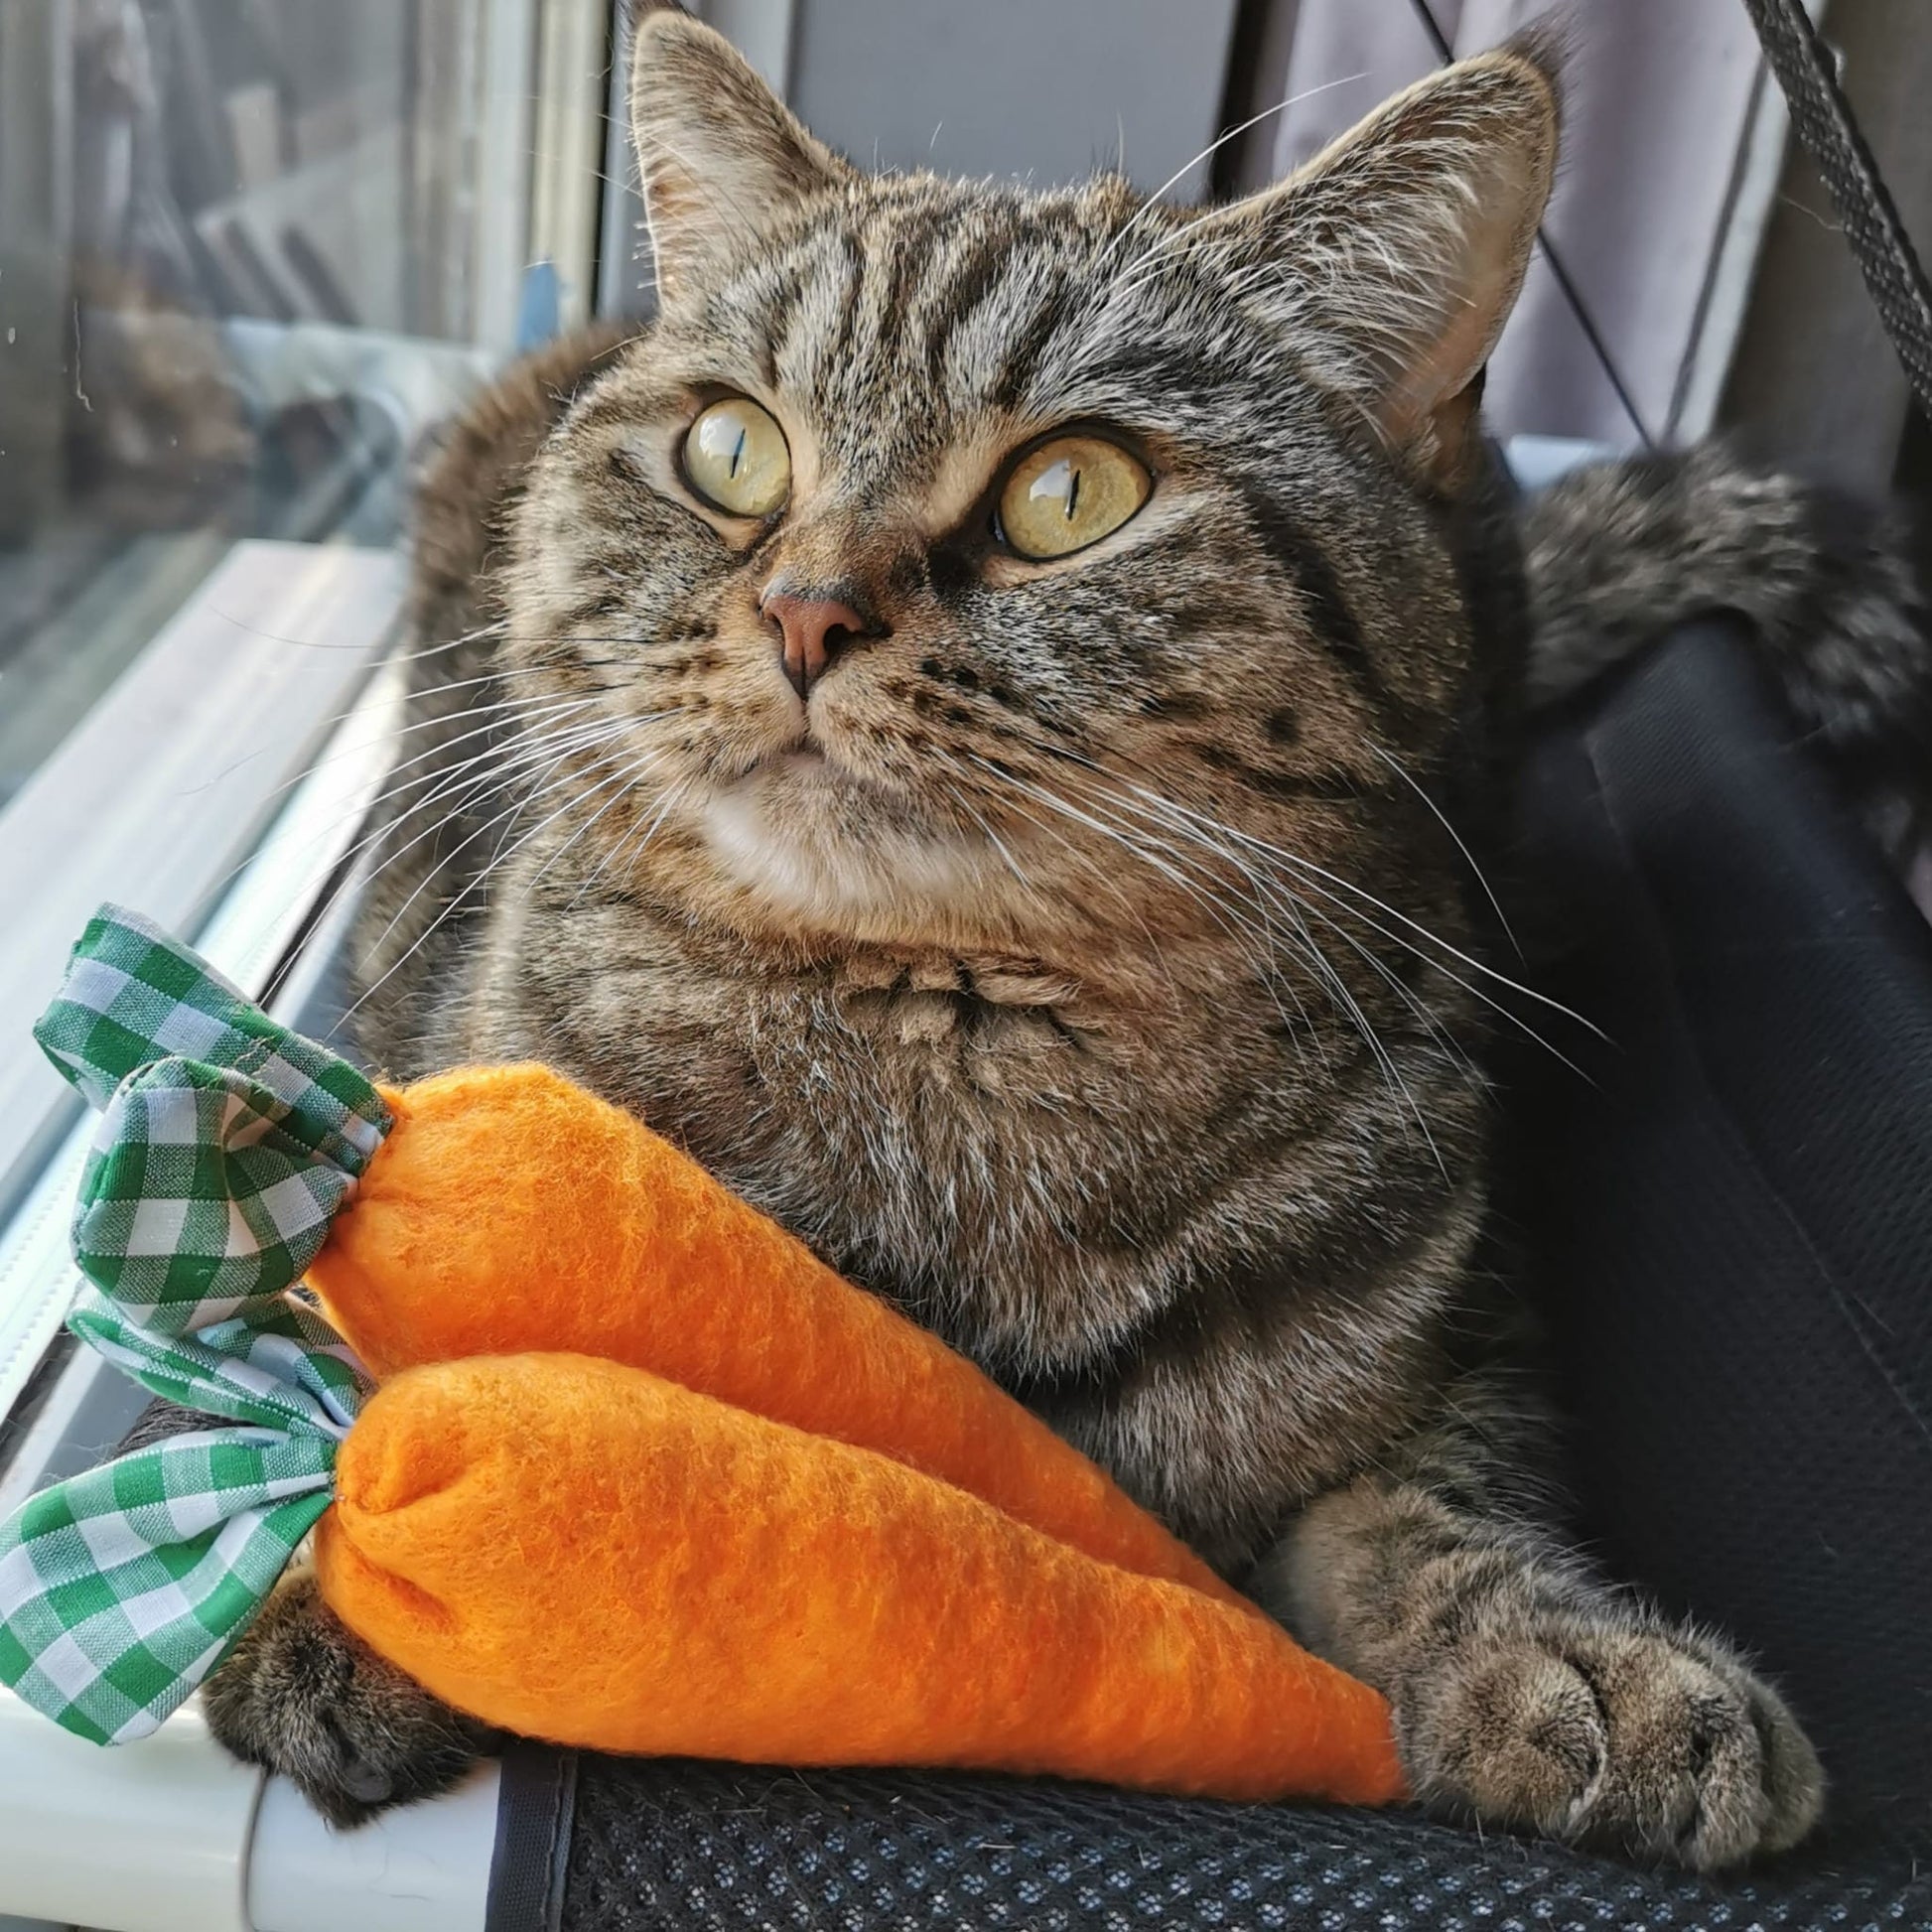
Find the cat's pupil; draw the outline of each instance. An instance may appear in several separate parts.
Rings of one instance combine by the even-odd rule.
[[[741,426],[732,455],[729,473],[731,478],[736,479],[746,445],[748,433],[745,428]]]
[[[1071,473],[1064,513],[1067,521],[1071,522],[1074,518],[1082,474],[1078,469],[1074,469]]]

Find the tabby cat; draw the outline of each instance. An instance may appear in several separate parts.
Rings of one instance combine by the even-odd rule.
[[[413,719],[357,952],[363,1044],[400,1075],[463,1058],[543,1057],[662,1130],[839,1269],[966,1350],[1319,1650],[1389,1694],[1414,1791],[1432,1809],[1710,1869],[1793,1844],[1821,1813],[1820,1764],[1785,1703],[1717,1636],[1668,1622],[1569,1553],[1536,1501],[1551,1435],[1476,1267],[1495,1130],[1476,1055],[1495,982],[1462,836],[1476,840],[1524,704],[1706,602],[1746,598],[1823,725],[1853,742],[1888,704],[1920,704],[1924,634],[1902,564],[1871,535],[1827,556],[1812,496],[1707,454],[1582,478],[1518,515],[1478,427],[1481,372],[1520,286],[1557,158],[1555,64],[1537,38],[1445,69],[1403,93],[1292,178],[1232,207],[1184,210],[1145,201],[1109,174],[1063,190],[860,172],[808,134],[720,37],[676,10],[638,18],[633,104],[661,307],[645,330],[567,343],[511,374],[454,431],[422,508]],[[207,1687],[214,1732],[345,1822],[447,1783],[485,1739],[357,1645],[297,1582]],[[1796,655],[1822,610],[1837,658]]]

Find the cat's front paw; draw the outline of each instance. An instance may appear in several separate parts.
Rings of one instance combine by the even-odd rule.
[[[1816,1754],[1783,1702],[1719,1646],[1684,1631],[1550,1620],[1528,1630],[1478,1632],[1437,1659],[1397,1696],[1398,1727],[1413,1786],[1420,1798],[1438,1808],[1530,1830],[1567,1842],[1711,1871],[1788,1848],[1810,1831],[1823,1809],[1824,1779]]]
[[[361,1643],[323,1602],[311,1577],[286,1582],[203,1689],[202,1702],[211,1732],[234,1755],[289,1777],[323,1816],[339,1828],[354,1827],[385,1807],[431,1796],[455,1784],[492,1739],[487,1727],[443,1704]]]

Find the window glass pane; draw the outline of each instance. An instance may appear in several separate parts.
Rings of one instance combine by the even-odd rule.
[[[0,810],[239,538],[388,542],[396,532],[410,447],[476,380],[516,303],[526,196],[480,161],[527,110],[535,11],[523,0],[0,0]]]

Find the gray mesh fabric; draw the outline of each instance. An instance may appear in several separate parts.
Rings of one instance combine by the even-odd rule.
[[[1077,1787],[911,1774],[807,1772],[586,1759],[580,1769],[562,1932],[1820,1932],[1932,1926],[1932,1863],[1921,1876],[1905,1854],[1867,1852],[1854,1862],[1828,1855],[1726,1884],[1642,1870],[1496,1834],[1480,1837],[1410,1814],[1225,1805],[1138,1797]]]

